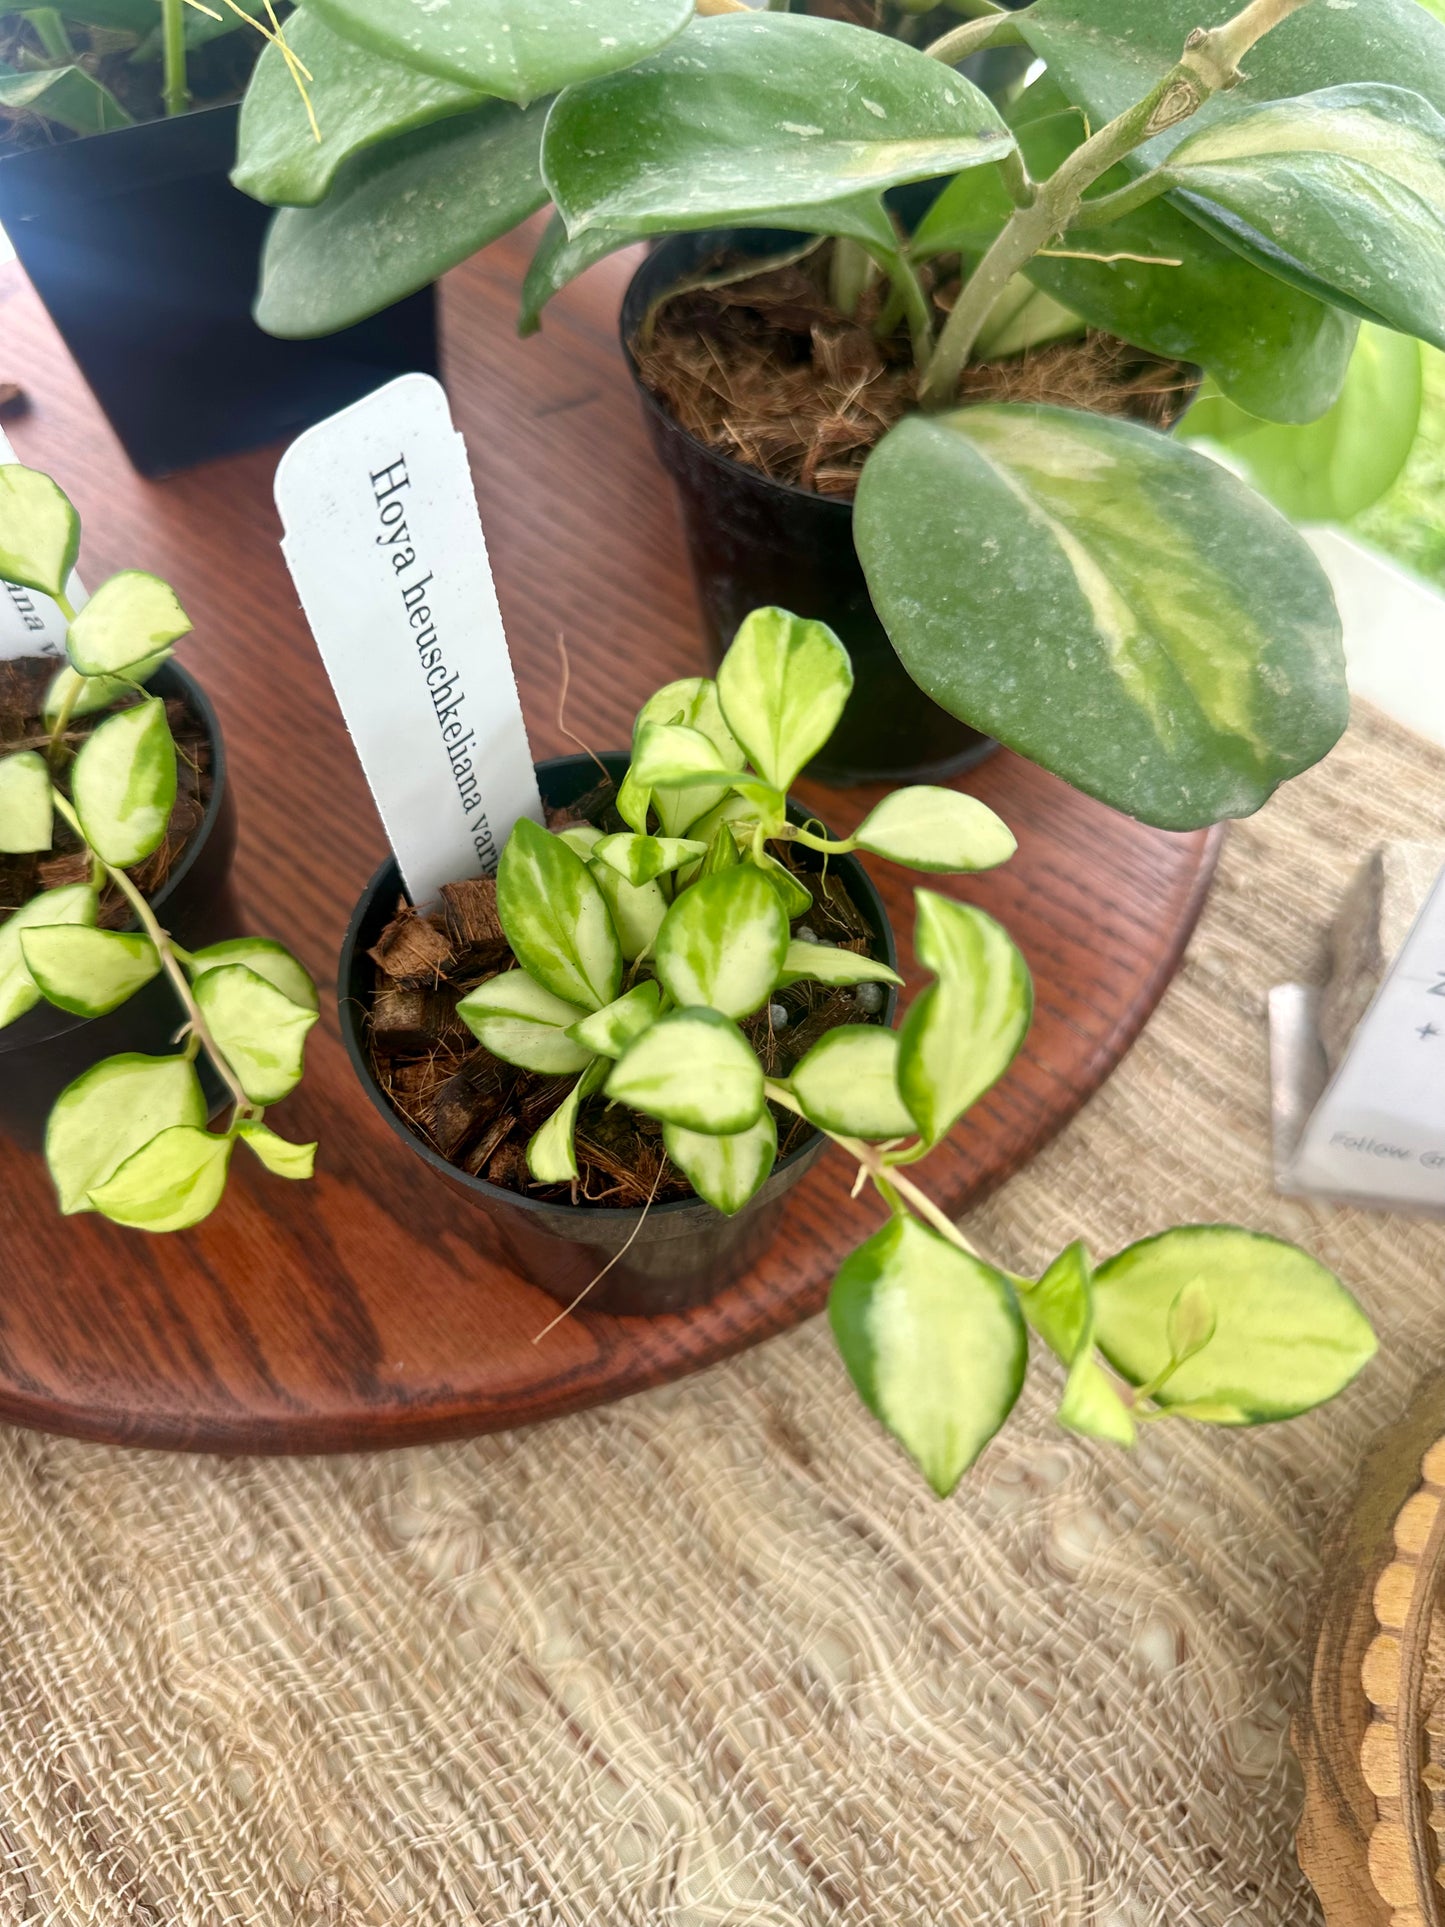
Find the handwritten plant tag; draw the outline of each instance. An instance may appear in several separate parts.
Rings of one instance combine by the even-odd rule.
[[[0,661],[27,656],[64,657],[67,625],[55,601],[39,592],[0,579]],[[4,434],[0,430],[0,466],[19,465],[18,458]],[[77,610],[87,598],[78,576],[72,575],[68,590],[69,600]]]
[[[462,436],[453,427],[444,391],[431,376],[404,376],[302,434],[279,463],[275,492],[284,527],[283,551],[413,902],[427,904],[445,883],[492,871],[518,818],[543,819],[540,799]]]

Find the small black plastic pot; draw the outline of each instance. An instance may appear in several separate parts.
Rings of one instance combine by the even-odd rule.
[[[231,186],[239,107],[234,103],[76,140],[26,148],[0,142],[0,219],[25,269],[135,467],[152,478],[294,434],[404,373],[438,371],[434,295],[429,288],[366,322],[321,341],[284,341],[265,334],[252,319],[261,248],[272,212]]]
[[[40,1148],[52,1103],[72,1080],[105,1058],[130,1051],[159,1056],[170,1052],[182,1018],[174,992],[162,975],[105,1017],[84,1019],[42,1002],[0,1031],[0,1131],[26,1148]],[[231,870],[236,840],[235,810],[228,781],[224,746],[214,710],[197,681],[174,663],[166,665],[149,680],[149,691],[168,700],[178,698],[204,723],[210,743],[212,788],[204,818],[163,886],[149,900],[161,924],[185,949],[194,950],[238,934],[242,922],[232,893]],[[213,1103],[223,1095],[208,1066],[202,1065],[202,1084]]]
[[[736,1216],[728,1217],[700,1198],[679,1199],[645,1209],[552,1203],[494,1185],[457,1169],[421,1138],[394,1109],[376,1081],[367,1047],[366,1024],[374,993],[375,968],[368,956],[405,895],[395,859],[388,859],[372,877],[351,919],[341,954],[338,987],[342,1037],[357,1074],[372,1104],[402,1143],[479,1208],[511,1261],[524,1277],[566,1305],[586,1289],[585,1310],[622,1315],[652,1315],[685,1311],[710,1299],[755,1266],[773,1239],[788,1193],[814,1163],[827,1141],[815,1132],[779,1162],[759,1193]],[[832,864],[875,934],[875,955],[895,966],[896,948],[881,900],[857,859],[845,856]],[[550,806],[565,806],[595,787],[596,766],[588,756],[572,755],[540,763],[535,767],[542,798]],[[628,763],[625,754],[601,758],[619,783]],[[885,1015],[891,1022],[897,995],[891,989]]]
[[[997,746],[924,695],[907,674],[873,607],[853,541],[853,504],[770,479],[697,440],[641,382],[630,346],[651,303],[719,253],[771,255],[804,238],[754,228],[684,234],[668,238],[641,264],[630,285],[621,310],[621,338],[652,442],[676,488],[709,647],[718,661],[748,612],[772,604],[829,625],[842,640],[852,660],[856,686],[839,726],[808,773],[833,784],[939,780],[973,766]]]

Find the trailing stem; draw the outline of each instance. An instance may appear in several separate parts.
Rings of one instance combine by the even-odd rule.
[[[189,104],[186,64],[185,16],[185,0],[162,0],[163,96],[166,114],[170,117],[185,114]]]

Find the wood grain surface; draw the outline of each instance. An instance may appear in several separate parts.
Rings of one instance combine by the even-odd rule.
[[[829,1154],[796,1194],[783,1233],[765,1266],[700,1312],[650,1322],[577,1315],[534,1344],[557,1307],[490,1252],[487,1223],[397,1144],[354,1085],[327,994],[305,1084],[275,1119],[288,1136],[322,1140],[316,1185],[285,1185],[238,1158],[226,1203],[193,1234],[147,1239],[90,1217],[59,1219],[41,1162],[0,1142],[0,1418],[97,1439],[217,1451],[297,1452],[400,1444],[515,1425],[616,1397],[703,1366],[819,1311],[837,1261],[878,1216],[870,1202],[850,1203],[847,1160]],[[552,306],[541,338],[519,343],[514,322],[526,237],[502,242],[447,279],[444,302],[447,385],[468,446],[534,749],[539,757],[571,748],[558,722],[559,638],[571,654],[568,726],[598,750],[626,746],[634,708],[658,684],[703,668],[693,593],[668,483],[651,458],[617,343],[615,317],[631,261],[604,262]],[[291,943],[328,993],[347,917],[385,842],[281,557],[270,487],[279,450],[263,451],[154,485],[135,478],[16,265],[0,268],[0,378],[24,384],[31,412],[6,425],[21,459],[54,472],[86,524],[80,570],[91,585],[119,566],[147,567],[175,583],[197,627],[181,656],[204,680],[222,719],[241,819],[237,880],[249,927]],[[961,1208],[1013,1173],[1064,1124],[1121,1059],[1173,973],[1208,886],[1216,839],[1145,829],[1004,753],[962,781],[1013,825],[1021,851],[1004,871],[958,888],[1010,926],[1036,975],[1038,1019],[1023,1058],[923,1173],[942,1203]],[[848,833],[882,791],[802,789],[833,829]],[[881,861],[870,865],[886,896],[910,972],[911,876]]]

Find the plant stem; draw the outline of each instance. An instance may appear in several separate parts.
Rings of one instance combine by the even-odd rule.
[[[37,34],[47,55],[56,61],[69,62],[74,59],[74,49],[59,12],[53,8],[40,8],[25,12],[24,16]]]
[[[928,55],[950,65],[955,65],[971,55],[991,47],[1022,44],[1023,35],[1013,15],[1006,12],[999,12],[968,21],[946,33],[923,50]]]
[[[184,114],[189,106],[187,79],[184,8],[185,0],[161,0],[162,11],[163,61],[163,95],[166,114],[171,117]]]
[[[1309,0],[1250,0],[1243,10],[1231,20],[1212,30],[1197,30],[1189,37],[1181,63],[1197,74],[1210,93],[1230,89],[1244,78],[1239,69],[1239,63],[1259,40]]]
[[[839,235],[834,239],[829,268],[829,292],[832,303],[842,315],[856,317],[861,300],[875,272],[876,265],[868,252],[858,240]]]
[[[927,366],[934,351],[934,335],[931,308],[926,294],[905,248],[900,247],[898,251],[886,254],[879,252],[873,256],[890,281],[890,296],[897,296],[908,319],[915,364],[920,370]]]

